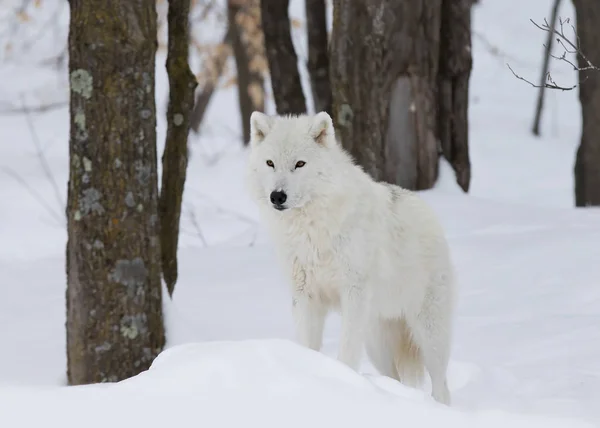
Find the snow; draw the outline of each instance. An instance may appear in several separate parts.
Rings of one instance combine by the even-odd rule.
[[[65,387],[65,229],[63,217],[68,171],[68,112],[65,107],[31,115],[0,113],[0,427],[76,426],[148,426],[182,425],[230,427],[244,425],[322,427],[406,426],[415,427],[573,427],[600,426],[600,269],[600,213],[598,209],[574,210],[572,169],[580,131],[578,92],[548,92],[541,139],[530,134],[537,91],[515,78],[505,64],[532,81],[537,79],[545,36],[528,21],[541,21],[550,12],[550,0],[482,0],[474,9],[474,63],[470,93],[472,188],[467,196],[458,190],[448,165],[442,163],[442,177],[435,189],[421,193],[438,213],[446,229],[458,271],[461,287],[449,381],[454,405],[448,409],[430,400],[428,385],[420,392],[378,375],[365,358],[359,375],[335,361],[339,332],[339,316],[331,316],[325,332],[323,355],[294,346],[288,287],[243,184],[243,169],[247,154],[240,146],[235,89],[221,89],[210,104],[201,136],[191,136],[191,157],[184,199],[180,257],[180,277],[173,300],[165,300],[168,347],[146,373],[117,384]],[[68,96],[65,74],[38,62],[57,50],[42,39],[34,57],[0,58],[0,109],[59,102]],[[158,140],[163,142],[166,129],[164,118],[167,85],[163,51],[157,57]],[[31,15],[43,26],[60,0],[47,0]],[[566,85],[576,81],[575,73],[553,63],[552,73]],[[303,28],[294,28],[294,38],[303,66],[306,55]],[[302,19],[303,2],[292,0],[291,13]],[[14,33],[17,40],[28,40],[37,33],[32,29]],[[574,16],[571,2],[563,2],[561,16]],[[63,13],[56,37],[65,38]],[[52,179],[42,170],[42,158],[50,165]],[[0,25],[0,48],[7,34]],[[60,191],[55,197],[53,180]]]
[[[236,427],[250,424],[268,428],[282,427],[333,426],[358,427],[371,426],[394,427],[400,424],[418,428],[440,426],[468,428],[475,427],[553,428],[558,427],[584,428],[590,425],[572,420],[537,417],[519,417],[493,411],[469,412],[446,408],[425,398],[423,394],[386,379],[361,376],[336,361],[287,341],[271,339],[182,345],[162,352],[148,371],[118,384],[67,388],[47,388],[34,391],[14,388],[0,390],[0,401],[5,407],[2,416],[13,427],[38,426],[41,414],[47,426],[80,427],[83,420],[89,428],[112,426],[118,421],[119,426],[143,426],[147,427],[186,426]],[[28,411],[33,404],[37,412]]]

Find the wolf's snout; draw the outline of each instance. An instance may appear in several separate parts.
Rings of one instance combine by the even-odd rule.
[[[285,192],[281,191],[272,191],[270,195],[270,200],[273,205],[278,209],[284,209],[283,205],[286,201],[287,200],[287,196]]]

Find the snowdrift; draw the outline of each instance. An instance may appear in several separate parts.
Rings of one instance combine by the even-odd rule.
[[[467,413],[435,403],[425,392],[407,388],[389,378],[361,376],[334,359],[284,340],[262,340],[258,341],[214,342],[176,346],[163,352],[148,371],[120,383],[47,389],[13,388],[0,389],[0,426],[13,428],[22,427],[148,427],[232,427],[290,428],[323,427],[387,427],[436,428],[440,427],[531,428],[582,428],[591,426],[577,421],[518,416],[495,411]]]

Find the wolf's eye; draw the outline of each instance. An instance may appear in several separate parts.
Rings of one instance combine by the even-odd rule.
[[[298,161],[295,166],[295,168],[300,168],[304,166],[305,166],[306,162],[302,161]]]
[[[271,160],[267,160],[266,163],[269,167],[274,168],[274,164]]]

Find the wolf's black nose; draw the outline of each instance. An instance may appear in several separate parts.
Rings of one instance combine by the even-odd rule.
[[[285,202],[287,198],[287,196],[285,192],[281,191],[273,191],[270,195],[270,199],[271,203],[278,206],[282,206]]]

